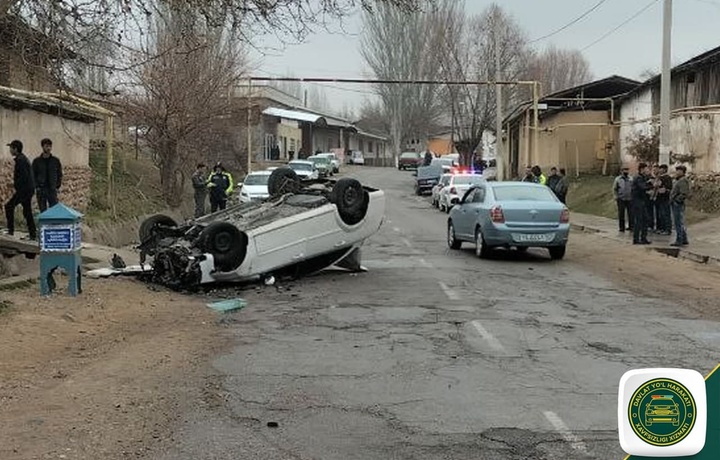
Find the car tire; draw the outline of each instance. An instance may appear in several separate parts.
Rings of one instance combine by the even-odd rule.
[[[454,225],[453,227],[452,221],[449,221],[447,231],[447,240],[449,248],[454,250],[458,250],[462,247],[462,242],[456,239]]]
[[[138,234],[141,243],[149,239],[153,234],[156,228],[159,226],[175,227],[177,224],[174,219],[168,216],[159,214],[148,217],[140,226]]]
[[[478,226],[475,233],[475,240],[476,246],[475,250],[476,256],[483,259],[487,259],[490,256],[492,249],[486,242],[481,230]]]
[[[343,222],[349,225],[355,225],[364,219],[368,209],[369,201],[369,195],[363,188],[360,182],[355,179],[349,178],[340,178],[335,184],[331,193],[331,201],[336,205],[339,214]]]
[[[234,270],[242,264],[246,256],[247,252],[248,239],[247,235],[232,224],[228,222],[214,222],[209,225],[200,233],[199,240],[199,246],[202,251],[213,255],[215,266],[221,271],[226,272]]]
[[[290,193],[296,193],[300,187],[300,180],[296,172],[290,168],[286,167],[281,167],[273,171],[268,179],[268,192],[271,197],[275,197]]]
[[[549,247],[548,249],[550,256],[552,260],[560,260],[564,258],[566,251],[566,246],[564,245],[562,246],[557,246]]]

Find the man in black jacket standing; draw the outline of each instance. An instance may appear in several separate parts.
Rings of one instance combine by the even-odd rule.
[[[37,232],[31,205],[35,189],[32,168],[28,158],[22,153],[23,147],[22,141],[15,140],[8,144],[11,154],[14,158],[15,163],[14,170],[14,185],[15,193],[5,205],[6,218],[9,236],[14,234],[14,214],[16,206],[21,205],[23,210],[23,215],[27,223],[29,238],[33,240],[37,240]]]
[[[649,192],[653,187],[652,183],[649,181],[646,169],[647,165],[644,163],[638,163],[638,173],[632,183],[632,212],[634,220],[633,227],[633,244],[640,244],[645,245],[652,243],[647,240],[648,222],[648,215],[646,212],[650,199]]]
[[[52,141],[46,138],[41,141],[42,154],[33,160],[32,166],[37,192],[37,200],[40,211],[44,212],[48,207],[52,207],[58,203],[58,191],[62,183],[62,166],[60,160],[56,157],[52,155]]]

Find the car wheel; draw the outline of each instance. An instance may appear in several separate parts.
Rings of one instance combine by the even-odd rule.
[[[300,187],[300,181],[296,172],[290,168],[286,167],[281,167],[273,171],[268,179],[268,192],[271,197],[275,197],[290,193],[294,193],[298,191]]]
[[[215,266],[225,272],[234,270],[241,265],[245,258],[247,253],[248,238],[246,234],[233,225],[228,222],[214,222],[209,225],[200,233],[199,240],[199,246],[202,251],[212,254],[214,258]]]
[[[448,245],[450,249],[457,250],[461,248],[462,242],[456,239],[454,227],[451,220],[450,222],[449,220],[447,232],[447,237]]]
[[[152,237],[155,231],[158,226],[175,227],[177,224],[174,219],[168,216],[159,214],[148,217],[140,226],[139,231],[139,237],[141,243]]]
[[[564,258],[566,251],[566,246],[564,245],[562,246],[558,246],[550,247],[548,248],[550,256],[552,260],[560,260]]]
[[[354,225],[360,222],[366,215],[369,203],[369,196],[358,180],[350,178],[340,178],[335,185],[331,193],[331,200],[336,206],[343,222],[349,225]]]
[[[480,228],[477,228],[475,234],[475,239],[476,247],[475,251],[477,257],[485,259],[488,258],[492,250],[487,244],[484,239],[484,237]]]

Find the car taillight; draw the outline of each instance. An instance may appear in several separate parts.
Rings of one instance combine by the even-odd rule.
[[[455,187],[452,187],[449,192],[451,194],[457,194],[457,191]]]
[[[564,208],[561,214],[560,221],[560,222],[564,224],[569,223],[570,217],[570,213],[568,208]]]
[[[498,206],[491,208],[490,215],[491,219],[493,223],[504,223],[505,221],[504,215],[502,209]]]

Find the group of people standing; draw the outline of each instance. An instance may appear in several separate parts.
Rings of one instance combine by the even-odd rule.
[[[209,191],[209,199],[212,213],[217,211],[226,209],[227,202],[233,191],[234,187],[233,178],[229,171],[227,171],[221,162],[217,162],[211,172],[208,176],[205,163],[198,163],[195,171],[192,177],[192,181],[194,192],[195,210],[194,214],[195,218],[205,215],[205,205]]]
[[[633,231],[633,244],[651,244],[647,237],[649,231],[661,235],[671,235],[674,222],[676,235],[675,240],[671,245],[677,247],[689,244],[685,225],[685,205],[690,192],[690,184],[686,176],[686,167],[681,165],[675,167],[675,179],[670,176],[667,165],[654,165],[650,169],[646,163],[639,163],[637,175],[632,178],[629,174],[629,167],[623,167],[620,174],[614,181],[612,191],[617,204],[619,232]],[[628,224],[626,228],[626,215]]]
[[[15,229],[15,210],[18,205],[22,206],[23,216],[27,223],[28,239],[37,241],[37,230],[32,209],[32,199],[35,195],[41,213],[58,203],[58,193],[62,183],[63,174],[61,160],[52,154],[52,141],[46,138],[41,140],[42,153],[31,162],[23,152],[23,143],[19,140],[14,140],[7,145],[14,160],[14,166],[13,181],[14,193],[5,205],[5,210],[7,226],[7,234],[13,236]]]
[[[551,190],[563,204],[566,204],[567,195],[569,188],[569,184],[566,175],[566,169],[553,167],[550,170],[550,175],[546,176],[538,165],[534,166],[528,166],[522,179],[521,182],[530,182],[537,183],[548,186]]]

